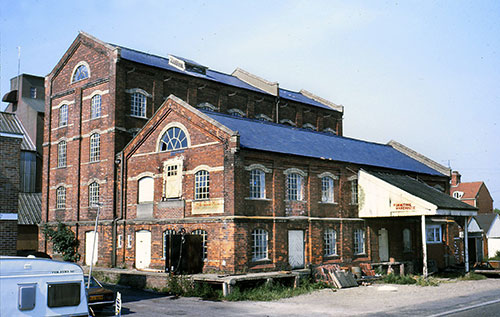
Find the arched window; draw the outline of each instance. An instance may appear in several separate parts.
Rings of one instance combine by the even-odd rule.
[[[60,141],[58,144],[58,153],[57,166],[60,167],[66,167],[67,157],[67,146],[66,141]]]
[[[140,92],[135,92],[131,94],[131,115],[143,118],[146,118],[146,113],[147,99],[146,95]]]
[[[321,201],[325,203],[333,203],[334,201],[334,181],[332,177],[326,176],[321,178],[322,186],[322,199]]]
[[[154,201],[154,179],[151,177],[142,177],[138,182],[138,203],[150,203]]]
[[[337,255],[336,244],[336,232],[335,230],[331,228],[327,228],[324,233],[324,252],[325,256],[330,256]]]
[[[256,115],[255,117],[257,120],[264,121],[272,122],[272,119],[268,116],[264,114],[261,113],[261,114]]]
[[[87,78],[89,77],[89,72],[87,66],[82,64],[77,67],[73,75],[72,82],[76,82]]]
[[[312,124],[308,123],[304,123],[306,124],[303,124],[302,128],[305,129],[311,130],[312,131],[316,131],[316,127]]]
[[[287,188],[287,200],[294,200],[298,201],[303,199],[303,178],[300,174],[296,173],[289,173],[287,176],[287,180],[286,184]]]
[[[185,132],[181,129],[177,127],[172,127],[166,131],[161,140],[161,151],[168,151],[182,149],[188,147],[188,141]]]
[[[261,170],[256,168],[257,169],[252,169],[250,172],[250,198],[258,198],[256,199],[262,198],[260,199],[265,198],[265,175],[264,171]]]
[[[100,117],[101,115],[101,103],[102,99],[101,95],[98,94],[91,98],[91,119]]]
[[[207,231],[201,229],[197,229],[193,231],[192,234],[202,236],[203,248],[203,260],[206,260],[207,258],[207,250],[208,252],[207,245]]]
[[[217,111],[217,108],[215,106],[208,102],[202,102],[197,105],[197,107],[203,110],[216,111]]]
[[[209,172],[205,170],[199,170],[195,175],[195,200],[209,199],[209,187],[210,183],[209,178]]]
[[[252,261],[263,260],[267,259],[268,257],[268,233],[266,230],[262,229],[256,229],[252,231]]]
[[[89,207],[95,207],[98,205],[100,196],[99,190],[100,192],[99,184],[96,182],[94,182],[89,185]]]
[[[246,117],[246,115],[242,110],[235,108],[231,108],[233,109],[229,109],[228,112],[230,115],[238,117]]]
[[[67,126],[68,122],[68,105],[64,104],[60,107],[59,112],[59,127]]]
[[[95,162],[100,160],[100,135],[99,133],[95,133],[90,136],[90,162]]]
[[[62,209],[66,208],[66,188],[62,186],[61,186],[56,189],[56,209]]]

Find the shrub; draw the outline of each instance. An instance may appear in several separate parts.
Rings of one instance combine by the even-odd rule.
[[[79,244],[79,242],[72,230],[66,225],[60,222],[58,222],[56,231],[50,227],[45,224],[44,228],[42,229],[46,239],[50,237],[50,240],[53,244],[53,248],[55,252],[61,253],[64,261],[76,262],[80,259],[80,255],[77,251]]]
[[[392,273],[387,275],[382,278],[381,282],[390,284],[409,285],[416,284],[414,285],[423,286],[435,286],[439,285],[439,281],[431,277],[425,278],[421,276],[406,275],[400,276],[402,275],[396,275]]]

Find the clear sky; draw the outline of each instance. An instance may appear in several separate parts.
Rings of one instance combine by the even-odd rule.
[[[118,0],[56,1],[0,0],[1,96],[9,90],[9,79],[17,75],[17,47],[21,46],[21,72],[44,76],[49,73],[81,30],[105,41],[159,55],[173,54],[192,59],[213,69],[231,73],[237,66],[266,79],[279,82],[281,87],[294,90],[305,89],[345,107],[344,135],[382,143],[393,139],[461,173],[463,181],[485,181],[495,201],[495,208],[500,206],[500,1],[255,1],[188,1]]]

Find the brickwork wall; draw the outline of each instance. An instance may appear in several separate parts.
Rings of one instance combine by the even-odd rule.
[[[478,213],[478,214],[489,213],[493,213],[493,200],[488,190],[484,184],[483,184],[480,189],[477,196],[476,201],[476,207],[479,208]]]

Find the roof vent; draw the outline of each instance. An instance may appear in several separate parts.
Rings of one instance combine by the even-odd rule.
[[[169,55],[169,65],[170,65],[180,70],[184,71],[197,73],[201,74],[206,75],[206,70],[209,68],[207,67],[190,60],[174,56],[175,55]]]
[[[270,82],[264,79],[250,73],[242,69],[237,68],[231,75],[250,85],[266,92],[277,97],[278,93],[278,82]]]

